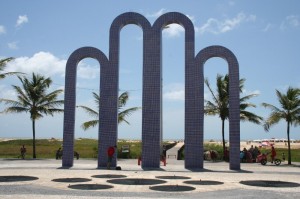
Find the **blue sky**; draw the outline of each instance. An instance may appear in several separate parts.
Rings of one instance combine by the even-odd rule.
[[[195,54],[205,47],[212,45],[222,45],[230,49],[236,56],[240,65],[240,77],[246,79],[244,94],[256,93],[260,95],[249,101],[258,106],[250,110],[261,116],[267,117],[270,112],[259,105],[264,102],[279,106],[275,93],[275,89],[285,92],[288,86],[300,87],[299,71],[300,65],[300,1],[294,0],[287,1],[281,0],[225,1],[209,0],[185,0],[144,1],[134,0],[130,1],[66,0],[62,1],[56,0],[32,1],[2,0],[0,4],[0,58],[15,57],[15,61],[11,62],[5,70],[10,71],[20,71],[29,74],[33,72],[40,73],[53,79],[52,89],[64,88],[64,74],[66,61],[71,53],[78,48],[85,46],[92,46],[98,48],[108,55],[109,28],[113,20],[119,15],[126,12],[137,12],[143,15],[152,23],[163,13],[176,11],[187,15],[195,25]],[[163,139],[184,139],[184,29],[177,25],[173,25],[163,31]],[[134,25],[128,25],[122,29],[120,37],[120,92],[129,91],[131,96],[127,107],[142,106],[142,32],[140,28]],[[87,105],[93,107],[92,92],[99,92],[99,66],[95,60],[85,59],[79,63],[77,83],[77,105]],[[1,114],[0,119],[1,124],[0,137],[32,137],[31,122],[28,114]],[[286,123],[282,122],[272,127],[269,133],[264,132],[263,127],[242,121],[241,126],[241,139],[286,138]],[[44,138],[62,138],[63,126],[63,114],[52,117],[44,117],[36,122],[37,137]],[[119,138],[141,139],[141,110],[132,115],[129,119],[130,125],[123,124],[119,125]],[[228,70],[226,62],[218,58],[214,58],[207,61],[205,65],[205,75],[214,87],[217,74],[226,74]],[[205,116],[205,139],[221,139],[221,120],[217,117]],[[85,132],[79,127],[83,122],[89,119],[88,115],[80,110],[76,111],[76,128],[75,137],[97,138],[97,128]],[[19,85],[18,78],[10,77],[0,81],[0,98],[16,98],[11,85]],[[300,139],[299,126],[291,129],[291,139]],[[211,99],[210,94],[205,89],[205,99]],[[228,138],[228,123],[226,123],[226,138]],[[0,104],[0,111],[5,107]]]

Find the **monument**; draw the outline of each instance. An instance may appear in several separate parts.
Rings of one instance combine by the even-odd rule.
[[[205,62],[212,57],[219,57],[227,60],[230,85],[229,98],[229,131],[230,153],[230,162],[229,166],[231,170],[240,170],[240,120],[239,97],[239,69],[238,62],[234,54],[226,48],[221,46],[210,46],[205,48],[195,55],[195,39],[194,26],[188,17],[178,12],[171,12],[164,14],[157,19],[152,26],[146,18],[138,13],[129,12],[120,15],[114,20],[110,27],[109,50],[109,58],[97,48],[91,47],[83,47],[76,50],[70,55],[66,65],[65,90],[65,104],[63,138],[64,155],[62,162],[63,167],[73,167],[74,136],[76,91],[77,64],[84,58],[93,58],[99,61],[100,69],[100,109],[98,139],[98,168],[106,167],[107,159],[106,151],[108,147],[116,145],[118,137],[117,119],[118,111],[119,67],[120,30],[125,26],[129,24],[135,24],[142,28],[143,34],[143,78],[142,111],[142,168],[159,168],[162,143],[162,63],[161,57],[162,51],[162,30],[170,24],[175,23],[181,25],[185,30],[185,132],[184,136],[185,144],[185,168],[190,169],[203,169],[203,163],[204,105],[204,77],[203,70]],[[116,159],[114,159],[111,166],[116,166]]]

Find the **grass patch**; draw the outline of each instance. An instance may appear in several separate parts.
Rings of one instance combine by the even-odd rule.
[[[20,147],[24,144],[27,150],[26,155],[26,159],[32,158],[32,139],[17,139],[8,141],[0,142],[0,158],[18,158],[20,155]],[[62,147],[62,141],[54,139],[36,139],[36,152],[37,158],[55,159],[55,154],[59,147]],[[135,141],[119,140],[117,145],[118,151],[118,158],[122,158],[137,159],[141,155],[142,151],[142,141]],[[77,139],[74,143],[74,150],[80,154],[80,158],[96,158],[97,154],[98,140],[94,139]],[[204,143],[204,150],[213,150],[217,151],[219,155],[222,155],[223,153],[222,145],[209,143]],[[300,149],[291,149],[292,157],[292,162],[300,162]],[[282,159],[282,153],[284,153],[287,162],[287,158],[288,153],[287,149],[280,148],[276,148],[278,158]],[[121,153],[121,148],[125,145],[129,145],[130,153]],[[270,152],[270,149],[266,149],[262,148],[260,152]],[[182,155],[184,158],[184,149]],[[167,145],[169,143],[162,143]],[[219,159],[223,159],[220,156]]]
[[[276,152],[277,159],[278,158],[282,160],[282,155],[284,152],[285,157],[285,161],[289,160],[288,159],[288,149],[282,148],[275,148]],[[291,149],[291,161],[294,162],[300,162],[300,149]],[[262,148],[260,151],[263,153],[271,152],[271,149],[268,149]],[[269,153],[268,157],[268,161],[271,161],[271,158]]]
[[[32,139],[17,139],[8,141],[0,142],[0,158],[20,158],[20,149],[23,144],[26,148],[26,159],[33,157]],[[55,139],[36,139],[36,152],[37,158],[45,158],[50,159],[55,158],[56,151],[62,146],[63,142]],[[94,139],[77,139],[74,143],[74,151],[76,151],[80,154],[80,158],[96,158],[97,154],[98,140]],[[142,146],[140,141],[136,142],[129,142],[121,139],[118,143],[118,158],[136,158],[141,155],[141,150]],[[121,154],[121,147],[124,145],[130,145],[130,154]]]

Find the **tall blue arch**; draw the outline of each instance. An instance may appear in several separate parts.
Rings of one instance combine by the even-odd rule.
[[[233,53],[227,49],[221,46],[213,46],[203,49],[195,56],[195,49],[194,26],[188,17],[178,12],[173,12],[167,13],[159,17],[152,26],[145,17],[137,13],[131,12],[119,15],[113,22],[110,29],[109,47],[109,59],[98,49],[90,47],[81,48],[73,52],[68,60],[66,68],[65,93],[64,142],[64,147],[63,166],[73,166],[73,149],[75,114],[76,91],[75,87],[76,83],[76,70],[78,62],[87,57],[96,58],[99,62],[101,67],[100,74],[100,93],[101,97],[100,102],[99,126],[98,157],[98,167],[106,167],[107,156],[106,151],[108,147],[117,144],[118,130],[118,97],[119,75],[119,62],[120,32],[123,27],[129,24],[135,24],[141,27],[143,34],[143,76],[142,129],[142,168],[160,168],[160,163],[162,132],[162,62],[161,58],[162,50],[162,30],[168,25],[174,23],[181,25],[185,30],[185,168],[190,169],[199,169],[203,168],[203,135],[204,93],[203,86],[204,82],[203,71],[204,64],[210,57],[220,57],[225,59],[229,64],[230,89],[230,169],[240,169],[239,156],[239,141],[240,137],[239,133],[239,93],[237,89],[239,86],[239,78],[238,63]],[[114,159],[111,166],[116,166],[116,159]]]
[[[152,71],[147,72],[143,77],[145,79],[149,78],[152,86],[153,87],[151,95],[147,95],[143,100],[151,100],[151,107],[145,107],[152,113],[152,117],[148,114],[143,115],[143,131],[144,141],[152,138],[156,145],[155,150],[143,149],[143,157],[144,154],[153,158],[152,162],[147,163],[147,166],[155,167],[159,167],[159,145],[162,138],[162,56],[162,30],[167,26],[174,23],[182,26],[185,30],[185,39],[184,43],[185,49],[185,168],[199,168],[201,164],[200,160],[202,155],[198,152],[200,149],[199,141],[200,127],[197,120],[197,123],[192,122],[189,112],[194,109],[195,103],[193,102],[194,82],[193,77],[195,74],[194,58],[195,48],[194,27],[191,21],[187,16],[177,12],[169,12],[159,17],[152,26],[153,40],[156,45],[151,47],[154,56],[149,56],[153,63],[151,67],[147,67]],[[152,119],[150,123],[146,118],[146,115]],[[149,76],[151,72],[155,74]],[[152,155],[148,154],[151,150]],[[145,134],[144,131],[149,131]],[[157,139],[153,139],[154,136]],[[153,150],[156,153],[152,153]]]
[[[109,70],[105,76],[110,80],[106,81],[103,77],[103,82],[101,78],[100,91],[101,96],[100,103],[100,113],[99,134],[99,143],[98,150],[99,148],[98,161],[98,167],[105,167],[107,163],[107,155],[106,151],[109,146],[113,146],[117,144],[118,124],[117,117],[118,119],[118,101],[119,79],[119,64],[120,42],[120,32],[125,25],[133,24],[137,25],[142,28],[143,34],[143,68],[145,68],[148,64],[146,59],[148,52],[147,46],[151,36],[150,32],[151,26],[148,20],[143,16],[137,13],[131,12],[130,12],[119,15],[113,22],[110,28],[109,49]],[[112,166],[116,166],[116,158],[114,158],[112,162]],[[110,105],[106,106],[108,102]]]
[[[240,99],[239,95],[240,91],[239,86],[239,65],[237,60],[234,54],[228,49],[222,46],[210,46],[203,49],[199,52],[195,58],[195,64],[197,68],[197,75],[195,81],[197,85],[199,85],[195,93],[195,97],[198,98],[200,103],[196,113],[198,116],[200,122],[203,123],[203,115],[204,111],[203,107],[204,101],[204,79],[203,75],[204,65],[207,60],[211,58],[216,57],[222,58],[228,63],[229,83],[229,132],[230,154],[230,169],[235,170],[240,170],[240,158],[239,154],[240,150]],[[203,140],[203,133],[200,138]],[[201,152],[204,151],[202,147]]]
[[[104,53],[98,49],[93,47],[83,47],[76,50],[72,53],[68,59],[66,66],[65,85],[64,113],[63,139],[63,152],[64,154],[62,160],[62,167],[69,167],[73,166],[74,138],[75,117],[76,97],[76,90],[77,70],[77,66],[80,61],[85,58],[91,58],[95,59],[99,62],[100,66],[100,79],[103,81],[108,81],[104,75],[107,70],[108,64],[108,60]]]

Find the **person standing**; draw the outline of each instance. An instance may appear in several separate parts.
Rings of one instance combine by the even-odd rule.
[[[271,154],[271,158],[272,160],[271,162],[272,164],[276,156],[276,152],[274,147],[272,144]]]
[[[229,152],[227,147],[225,147],[224,155],[224,159],[227,163],[229,160]]]
[[[26,149],[24,144],[20,149],[22,159],[25,159]]]
[[[61,148],[59,148],[56,153],[56,160],[61,159],[62,155],[62,153]]]
[[[109,146],[107,150],[108,160],[107,165],[107,169],[110,169],[113,157],[114,157],[115,151],[116,146],[110,146],[110,148]]]

